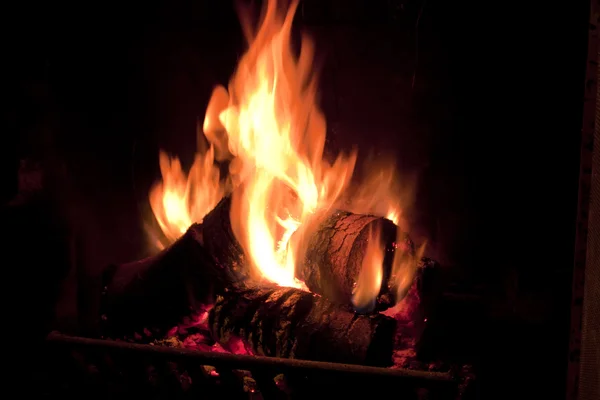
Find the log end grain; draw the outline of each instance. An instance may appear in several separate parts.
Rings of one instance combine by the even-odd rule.
[[[366,254],[372,232],[379,232],[381,242],[384,247],[383,280],[380,292],[376,300],[376,310],[381,311],[393,306],[396,302],[397,293],[396,280],[392,270],[394,257],[398,252],[402,252],[402,257],[414,257],[415,252],[414,245],[407,234],[403,232],[399,232],[397,227],[388,219],[371,215],[361,215],[335,209],[331,214],[324,216],[316,228],[316,232],[309,237],[306,253],[304,258],[297,268],[297,273],[300,279],[304,281],[310,290],[341,304],[351,304],[353,292]]]

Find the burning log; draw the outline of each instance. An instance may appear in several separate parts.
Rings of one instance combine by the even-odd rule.
[[[421,351],[424,333],[428,325],[428,321],[432,316],[435,306],[441,293],[440,288],[440,265],[435,261],[428,258],[422,258],[419,262],[412,283],[402,301],[392,308],[383,313],[387,315],[393,315],[397,322],[396,339],[394,357],[394,364],[408,368],[417,358],[417,353]]]
[[[366,253],[369,235],[372,229],[381,231],[381,239],[385,246],[385,256],[383,264],[383,282],[376,302],[378,311],[385,310],[397,302],[396,280],[392,270],[394,255],[397,251],[403,251],[408,258],[415,255],[414,244],[406,233],[401,233],[402,240],[398,244],[398,228],[388,219],[371,215],[355,214],[338,210],[320,220],[314,232],[308,239],[305,258],[299,261],[296,272],[299,279],[303,281],[311,291],[324,296],[334,302],[342,304],[351,304],[352,294]],[[247,272],[244,267],[245,261],[244,251],[234,236],[231,226],[230,218],[231,198],[226,196],[205,218],[202,226],[205,247],[219,265],[231,265],[234,269]]]
[[[242,338],[255,354],[266,356],[381,366],[390,365],[396,325],[396,320],[380,314],[367,316],[357,314],[320,296],[294,288],[272,287],[261,287],[229,292],[219,297],[209,316],[209,327],[214,338],[226,346],[229,341],[235,338]]]
[[[230,217],[231,203],[231,197],[227,196],[222,199],[213,210],[203,218],[202,233],[205,247],[216,263],[225,269],[230,269],[236,273],[240,280],[249,276],[249,270],[246,264],[244,250],[235,237],[232,229]]]
[[[335,302],[346,304],[350,304],[355,286],[367,251],[367,247],[371,230],[381,232],[380,239],[384,245],[383,278],[380,292],[376,300],[376,310],[384,310],[394,305],[397,300],[396,280],[392,270],[394,256],[397,251],[404,251],[407,257],[413,257],[415,253],[414,245],[406,233],[401,233],[401,243],[397,243],[397,237],[398,229],[394,223],[387,219],[371,215],[363,215],[337,210],[322,220],[315,233],[309,238],[305,259],[299,265],[297,272],[298,278],[304,281],[309,289],[330,299]]]
[[[236,269],[216,265],[202,244],[202,234],[200,225],[193,224],[181,238],[157,255],[139,261],[118,265],[112,265],[105,272],[103,278],[104,290],[102,294],[101,311],[103,322],[103,334],[109,336],[121,336],[140,332],[148,326],[163,332],[173,327],[198,304],[213,304],[215,294],[243,279]]]

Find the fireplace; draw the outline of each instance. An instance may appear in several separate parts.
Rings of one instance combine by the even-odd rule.
[[[281,58],[283,18],[246,42],[234,8],[227,2],[179,2],[129,12],[106,9],[58,27],[37,24],[47,33],[31,41],[37,51],[14,55],[18,65],[11,129],[16,132],[14,150],[8,156],[6,225],[13,232],[8,253],[17,255],[25,275],[12,281],[29,282],[19,303],[26,310],[42,310],[34,320],[18,307],[14,321],[35,337],[37,356],[46,360],[35,367],[37,387],[47,394],[118,396],[139,393],[157,397],[303,397],[332,392],[343,397],[388,388],[399,394],[422,398],[505,398],[520,386],[519,393],[547,398],[565,393],[570,289],[577,203],[581,115],[589,3],[582,1],[562,13],[565,43],[527,33],[536,12],[494,10],[491,20],[470,17],[477,9],[466,3],[448,5],[424,1],[350,2],[300,0],[289,35],[292,54],[300,54],[301,32],[309,32],[315,51],[313,60]],[[268,133],[270,116],[260,112],[268,103],[288,117],[275,121],[277,135],[268,138],[271,151],[244,130],[258,120]],[[165,194],[173,192],[180,203],[191,185],[206,198],[184,199],[184,218],[176,217]],[[538,69],[535,58],[551,50],[564,62]],[[191,183],[179,177],[174,157],[198,179]],[[274,70],[279,69],[288,87],[273,89]],[[288,121],[308,127],[282,135]],[[247,11],[247,26],[256,26],[259,16]],[[312,73],[318,75],[318,97],[313,98]],[[257,179],[256,168],[269,171],[270,180]],[[336,258],[330,255],[346,243],[349,252]],[[263,214],[257,219],[256,210],[276,210],[277,218]],[[286,252],[278,253],[274,244],[284,238]],[[66,10],[44,9],[59,20]],[[259,11],[264,2],[249,2],[249,11]],[[475,32],[485,32],[485,45],[477,44]],[[556,83],[551,90],[545,82],[546,73]],[[267,80],[264,97],[254,98]],[[261,65],[263,52],[274,57]],[[326,123],[313,116],[320,110]],[[552,216],[539,208],[546,203]]]

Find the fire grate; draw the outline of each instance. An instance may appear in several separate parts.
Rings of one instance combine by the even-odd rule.
[[[64,396],[76,398],[121,398],[130,397],[148,399],[231,398],[268,399],[283,399],[331,396],[354,398],[360,395],[387,393],[405,399],[452,399],[470,397],[466,389],[470,379],[455,373],[392,369],[310,361],[217,353],[69,336],[51,333],[45,342],[46,362],[42,390],[46,396]]]

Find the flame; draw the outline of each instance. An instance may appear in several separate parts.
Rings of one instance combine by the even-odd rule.
[[[230,82],[228,92],[229,104],[219,113],[219,120],[226,133],[228,151],[235,162],[229,172],[237,177],[236,181],[242,182],[241,188],[233,193],[231,217],[234,234],[248,254],[252,264],[262,277],[283,286],[304,287],[295,277],[295,266],[298,249],[297,241],[291,241],[292,234],[316,211],[331,207],[347,184],[354,168],[355,155],[340,156],[332,166],[322,159],[326,130],[325,120],[316,104],[317,82],[312,72],[312,44],[306,37],[302,40],[299,58],[295,57],[291,47],[290,35],[293,18],[298,2],[294,1],[285,13],[281,13],[276,1],[268,1],[259,30],[255,35],[248,33],[249,49],[240,61],[236,72]],[[211,134],[217,148],[223,149],[223,141]],[[205,127],[216,125],[211,114],[205,121]],[[218,88],[212,95],[224,99],[223,90]]]
[[[163,181],[152,190],[150,197],[152,208],[161,228],[169,240],[174,241],[194,222],[199,222],[218,202],[220,198],[231,190],[232,204],[230,219],[235,237],[245,250],[253,270],[259,278],[281,285],[306,289],[305,285],[295,277],[295,265],[303,256],[308,237],[323,214],[345,202],[348,211],[386,216],[398,225],[401,216],[400,199],[393,164],[388,162],[384,168],[370,168],[368,176],[356,190],[348,190],[356,162],[356,152],[341,154],[331,163],[323,158],[326,134],[326,120],[317,105],[317,80],[313,72],[313,44],[307,37],[302,38],[297,57],[291,47],[291,28],[298,1],[293,1],[286,9],[276,0],[268,0],[258,29],[254,32],[248,23],[244,27],[249,46],[227,87],[217,86],[212,93],[203,123],[203,133],[210,144],[209,150],[197,157],[187,178],[177,159],[170,159],[161,151],[160,162]],[[382,283],[384,251],[379,232],[372,232],[354,295],[355,306],[367,309],[379,292]],[[214,162],[229,161],[227,184],[223,183]],[[403,261],[399,256],[396,268],[402,270]]]
[[[384,245],[380,238],[380,231],[371,229],[369,234],[367,247],[355,288],[354,288],[352,300],[356,310],[371,312],[375,307],[375,300],[380,291],[383,277]]]
[[[171,242],[182,236],[194,222],[201,222],[204,216],[215,207],[224,194],[224,186],[220,182],[219,168],[213,164],[214,158],[214,150],[211,146],[205,154],[198,153],[188,175],[185,174],[177,157],[170,158],[163,150],[159,155],[159,163],[162,177],[162,181],[151,189],[149,197],[151,208],[166,238]],[[162,248],[162,243],[157,242],[157,247]]]
[[[408,253],[405,249],[400,248],[398,244],[395,252],[392,267],[392,276],[394,280],[394,286],[397,292],[395,297],[398,301],[404,298],[411,285],[419,263],[424,253],[426,246],[426,242],[419,246],[413,254]],[[400,233],[397,239],[397,243],[401,242]]]
[[[414,179],[400,179],[397,173],[395,163],[380,156],[368,160],[363,164],[366,168],[357,184],[345,192],[346,203],[343,207],[351,212],[363,214],[371,214],[385,217],[401,228],[408,229],[407,222],[403,220],[403,207],[409,206],[409,200],[413,198],[414,184]]]
[[[400,221],[401,211],[399,208],[393,207],[389,209],[389,210],[386,214],[386,218],[391,221],[397,226],[398,226]]]

